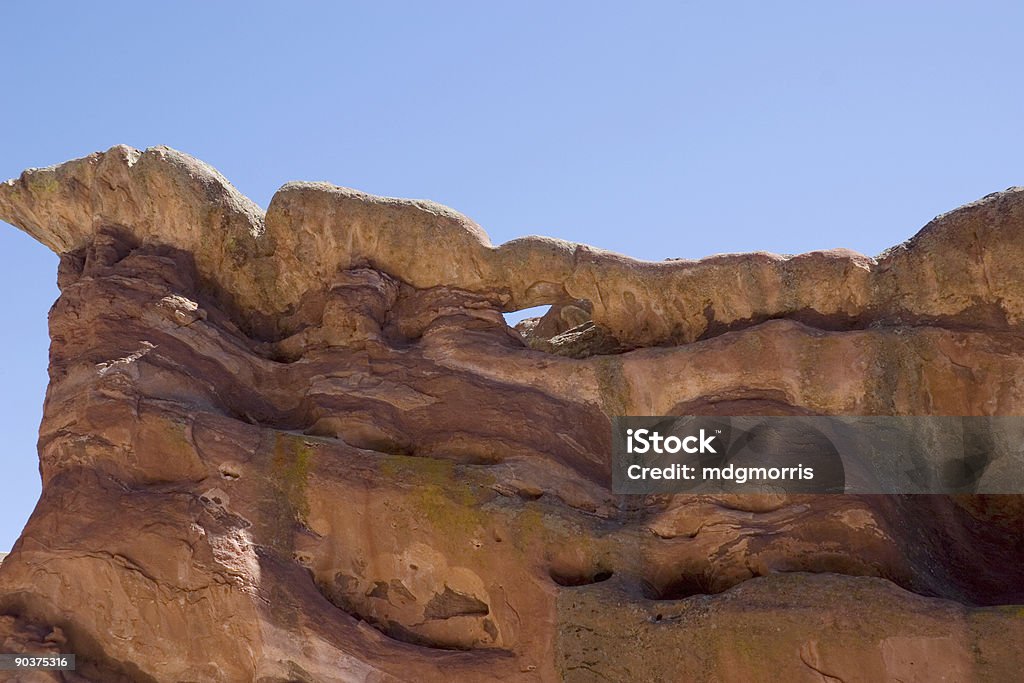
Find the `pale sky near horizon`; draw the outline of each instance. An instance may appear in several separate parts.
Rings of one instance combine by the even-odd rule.
[[[1023,5],[1007,2],[829,2],[459,3],[193,2],[9,3],[0,15],[0,49],[6,66],[0,96],[0,180],[118,144],[169,145],[208,161],[261,206],[288,179],[325,180],[378,194],[431,198],[478,220],[496,244],[525,234],[546,234],[649,259],[756,250],[790,253],[842,246],[873,255],[911,236],[933,216],[1024,180]],[[46,313],[56,297],[56,257],[16,229],[0,224],[5,323],[0,338],[5,474],[0,480],[0,552],[15,541],[40,492],[35,446],[47,376]]]

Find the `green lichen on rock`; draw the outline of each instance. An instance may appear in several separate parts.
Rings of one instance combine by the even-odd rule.
[[[383,456],[380,466],[382,476],[387,480],[415,481],[416,490],[411,500],[420,515],[434,527],[464,536],[480,528],[486,522],[486,515],[479,510],[479,505],[485,501],[481,488],[486,482],[477,481],[465,468],[457,467],[455,462],[443,459],[401,455]]]
[[[297,522],[304,523],[309,513],[309,502],[307,496],[307,485],[310,468],[316,448],[314,444],[304,438],[288,434],[278,434],[275,443],[272,465],[276,483]]]
[[[55,172],[49,169],[37,169],[26,172],[23,177],[25,183],[32,193],[39,195],[56,193],[61,188],[61,184],[57,178]]]

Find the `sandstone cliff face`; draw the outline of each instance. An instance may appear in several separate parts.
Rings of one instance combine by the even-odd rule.
[[[614,496],[610,490],[610,416],[631,414],[1010,415],[1024,410],[1024,190],[1010,189],[938,218],[913,239],[876,259],[840,251],[785,257],[759,253],[655,264],[535,236],[495,247],[471,220],[433,203],[381,198],[323,184],[291,183],[280,190],[265,214],[203,163],[173,150],[116,148],[0,184],[0,215],[60,254],[60,298],[51,310],[51,379],[38,443],[44,493],[23,535],[0,567],[0,651],[75,652],[80,664],[75,674],[40,674],[35,680],[110,681],[739,681],[1012,680],[1024,664],[1024,498],[1017,496]],[[501,313],[551,303],[546,318],[510,330]]]

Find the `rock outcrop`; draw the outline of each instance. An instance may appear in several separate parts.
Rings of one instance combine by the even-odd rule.
[[[291,182],[277,193],[265,214],[211,168],[175,150],[117,148],[0,183],[0,215],[60,254],[60,297],[52,309],[50,380],[38,445],[44,492],[20,540],[0,566],[0,642],[4,651],[74,652],[78,671],[32,679],[82,681],[309,681],[1012,680],[1024,667],[1024,496],[615,496],[610,490],[610,416],[636,414],[1015,415],[1024,407],[1024,189],[1009,189],[937,218],[909,241],[874,259],[841,250],[788,257],[760,253],[652,263],[537,236],[494,246],[473,221],[431,202],[380,198],[324,184]],[[509,329],[501,313],[551,303],[546,318]]]

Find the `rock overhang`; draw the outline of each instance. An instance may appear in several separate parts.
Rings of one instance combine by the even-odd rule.
[[[379,197],[325,183],[289,182],[275,194],[265,214],[213,168],[185,154],[161,146],[142,151],[118,145],[107,151],[45,169],[34,169],[0,186],[0,215],[61,255],[81,251],[101,228],[122,227],[137,242],[176,248],[193,257],[199,278],[220,302],[243,318],[242,324],[265,332],[329,286],[336,273],[360,266],[371,267],[417,289],[445,287],[473,293],[505,312],[549,304],[591,303],[593,320],[628,348],[686,343],[763,320],[786,317],[828,327],[915,324],[979,325],[1018,329],[1024,321],[1024,303],[1015,282],[1023,248],[1019,233],[1024,214],[1024,189],[1010,188],[936,218],[915,236],[874,259],[842,249],[787,256],[764,253],[714,255],[697,261],[641,261],[584,245],[540,237],[524,237],[494,247],[481,227],[461,214],[433,202]],[[292,320],[278,335],[294,332],[304,321]]]

